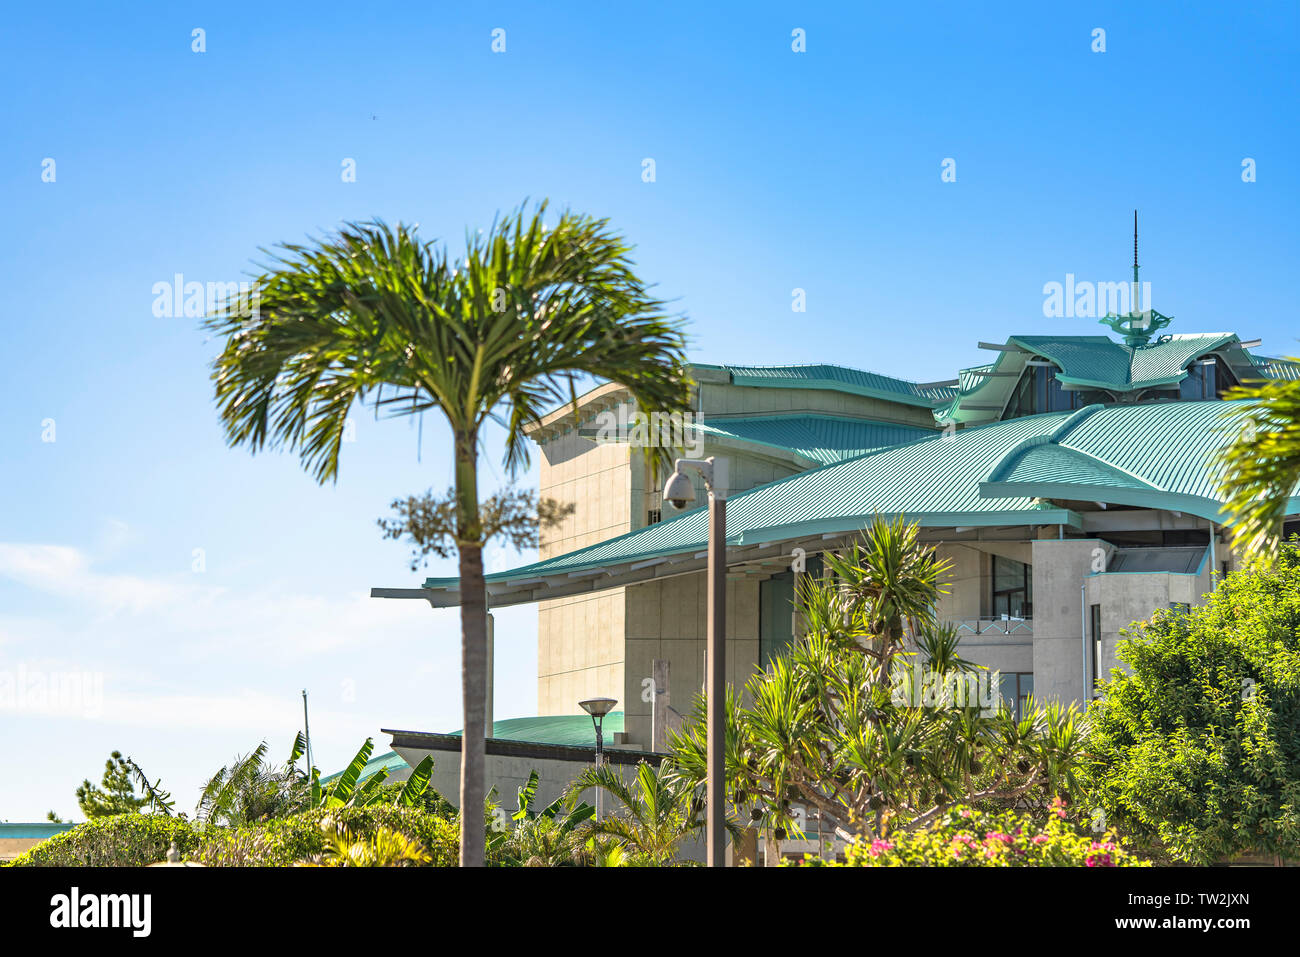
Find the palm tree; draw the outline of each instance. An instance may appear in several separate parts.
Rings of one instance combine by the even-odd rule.
[[[689,405],[682,328],[633,272],[628,244],[603,221],[565,211],[550,229],[543,222],[545,202],[528,215],[522,208],[467,241],[463,259],[450,263],[445,247],[417,239],[415,227],[347,223],[338,233],[309,246],[282,244],[253,284],[253,311],[229,304],[206,324],[227,341],[214,366],[216,402],[230,444],[293,449],[317,481],[336,480],[346,420],[357,403],[403,416],[436,409],[446,417],[454,436],[455,504],[462,630],[463,741],[460,797],[462,866],[483,865],[486,840],[474,809],[484,805],[484,759],[486,599],[482,559],[484,531],[479,508],[477,461],[485,425],[493,420],[506,428],[506,467],[513,474],[529,460],[522,428],[550,406],[567,400],[576,406],[577,379],[588,376],[621,383],[643,411],[685,412]]]
[[[1225,500],[1225,511],[1229,514],[1235,541],[1245,552],[1261,557],[1277,553],[1290,503],[1296,495],[1300,479],[1300,380],[1273,380],[1230,390],[1224,398],[1250,400],[1245,426],[1234,443],[1221,452],[1218,461],[1222,470],[1219,490]]]
[[[697,790],[673,773],[668,761],[656,768],[645,762],[638,763],[633,781],[629,782],[612,765],[589,766],[572,782],[565,796],[572,807],[580,802],[582,792],[590,788],[600,788],[616,798],[623,806],[621,811],[587,823],[582,832],[583,837],[607,836],[625,847],[628,851],[656,867],[674,863],[682,842],[704,827],[703,803]]]

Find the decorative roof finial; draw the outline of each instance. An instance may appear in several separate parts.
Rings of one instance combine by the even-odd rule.
[[[1142,302],[1141,287],[1139,280],[1138,242],[1138,210],[1134,210],[1134,243],[1133,276],[1131,291],[1131,311],[1125,315],[1109,314],[1098,321],[1124,337],[1125,345],[1135,349],[1146,346],[1153,334],[1169,325],[1173,317],[1163,315],[1148,306],[1144,311]]]

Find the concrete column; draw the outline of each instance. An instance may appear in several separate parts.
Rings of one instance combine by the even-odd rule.
[[[651,750],[655,752],[666,753],[668,748],[666,735],[670,711],[670,662],[665,659],[653,659],[652,666],[653,690],[651,739]]]
[[[1084,624],[1086,615],[1081,590],[1086,576],[1104,570],[1112,546],[1096,539],[1042,539],[1032,542],[1034,697],[1043,702],[1051,700],[1086,705],[1084,694],[1085,670]]]

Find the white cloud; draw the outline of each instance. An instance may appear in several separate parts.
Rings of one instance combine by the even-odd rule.
[[[425,603],[372,599],[365,590],[329,595],[287,593],[270,586],[245,591],[187,581],[183,574],[156,578],[99,572],[84,552],[68,546],[0,543],[0,577],[58,599],[63,625],[57,629],[67,639],[93,631],[101,648],[117,641],[138,642],[141,635],[168,639],[171,652],[200,657],[255,651],[261,658],[292,659],[320,655],[344,648],[391,641],[394,634],[427,635],[436,628],[455,627],[455,611],[433,615]],[[51,628],[45,619],[0,618],[0,642],[31,644],[39,634],[48,648]]]

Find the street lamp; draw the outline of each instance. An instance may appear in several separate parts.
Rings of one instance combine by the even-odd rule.
[[[607,698],[591,698],[579,702],[580,706],[592,717],[596,738],[596,766],[600,767],[603,763],[603,737],[602,726],[604,718],[614,707],[617,703],[617,699]],[[598,787],[595,794],[596,804],[596,821],[601,820],[602,800],[602,789]]]
[[[661,497],[680,509],[695,501],[694,489],[685,469],[690,469],[702,475],[709,497],[708,541],[707,684],[706,755],[707,865],[713,867],[725,867],[725,620],[726,598],[726,500],[729,482],[728,459],[721,457],[710,457],[706,459],[678,459],[664,489]]]

